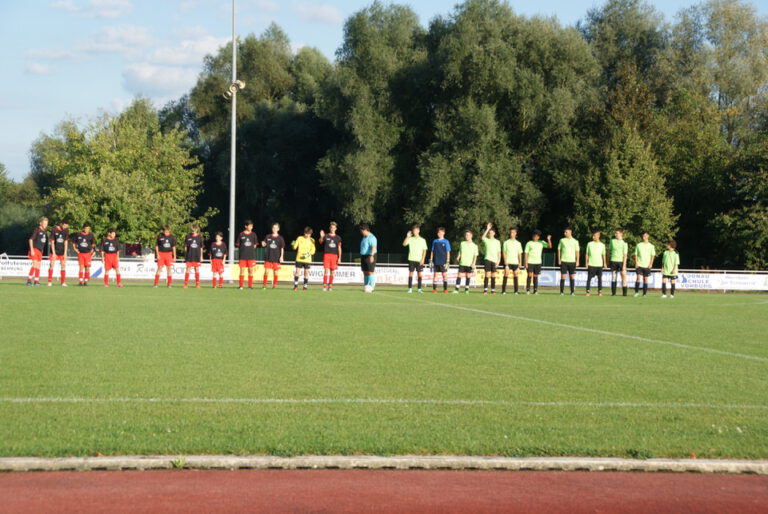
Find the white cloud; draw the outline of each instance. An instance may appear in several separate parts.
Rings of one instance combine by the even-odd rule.
[[[51,4],[51,7],[59,9],[66,10],[72,12],[79,12],[80,8],[76,6],[70,1],[58,1]]]
[[[53,73],[54,69],[48,65],[41,63],[33,61],[28,61],[25,65],[25,73],[32,75],[48,75]]]
[[[135,63],[125,66],[123,73],[123,83],[126,90],[133,94],[142,94],[154,98],[180,95],[187,91],[195,84],[199,70],[192,67],[155,65],[150,63]]]
[[[76,4],[70,0],[60,0],[51,4],[51,7],[78,14],[80,16],[90,18],[120,18],[129,14],[133,8],[133,3],[129,0],[89,0],[84,4]]]
[[[209,54],[214,54],[222,46],[226,44],[229,38],[218,38],[210,35],[206,35],[193,39],[187,39],[182,41],[176,46],[167,46],[157,48],[150,52],[147,58],[148,61],[155,64],[177,66],[200,66],[205,56]]]
[[[119,53],[129,57],[136,57],[149,47],[155,45],[156,43],[148,28],[140,26],[121,25],[105,27],[94,36],[89,42],[81,44],[77,49],[86,53]]]
[[[291,49],[293,54],[297,54],[301,49],[307,46],[306,44],[299,42],[292,42],[291,45]]]
[[[261,11],[269,13],[273,13],[279,11],[279,5],[275,2],[271,0],[253,0],[252,5]]]
[[[197,0],[185,0],[180,3],[179,8],[179,12],[182,13],[186,13],[191,10],[197,7],[198,4]]]
[[[24,52],[24,56],[28,58],[56,61],[71,60],[77,59],[78,56],[73,52],[68,50],[54,49],[30,49]]]
[[[306,21],[339,25],[343,23],[344,17],[340,11],[334,6],[326,4],[308,4],[304,3],[297,6],[296,11],[300,18]]]

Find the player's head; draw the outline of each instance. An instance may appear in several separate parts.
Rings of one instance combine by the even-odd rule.
[[[470,230],[468,229],[464,231],[464,237],[466,241],[472,241],[473,237],[473,232]]]
[[[331,233],[335,233],[338,227],[337,223],[335,221],[331,221],[329,225],[329,229]]]
[[[366,236],[371,233],[370,232],[370,227],[368,223],[362,223],[359,225],[359,229],[362,235]]]
[[[193,223],[192,225],[191,223],[191,231],[193,234],[197,234],[199,230],[199,226],[197,223]]]
[[[540,238],[542,234],[541,230],[535,229],[532,234],[532,238],[534,241],[538,241]]]
[[[90,223],[86,222],[83,226],[83,232],[87,234],[88,233],[91,231],[91,227]]]
[[[162,230],[164,235],[168,236],[171,233],[170,228],[168,225],[163,225]]]
[[[67,220],[62,220],[59,222],[59,226],[64,229],[68,228],[69,225]]]
[[[599,241],[600,239],[601,233],[599,230],[595,230],[592,234],[592,240],[595,241]]]
[[[517,237],[518,231],[517,227],[511,227],[509,231],[509,235],[511,239],[515,239]]]
[[[445,235],[446,229],[443,227],[438,227],[437,232],[437,234],[438,238],[442,239]]]
[[[418,236],[420,233],[420,228],[421,228],[419,224],[413,224],[411,227],[411,232],[412,232],[414,236]]]
[[[48,226],[48,218],[46,217],[41,217],[39,221],[39,225],[44,229]]]
[[[244,221],[244,227],[246,230],[247,231],[251,231],[253,227],[253,221],[249,219],[248,219]]]
[[[273,234],[277,234],[280,230],[280,224],[276,222],[274,222],[271,227],[272,232]]]
[[[671,239],[667,241],[667,248],[670,250],[675,250],[677,245],[675,240]]]
[[[643,231],[641,234],[642,241],[644,242],[648,242],[649,238],[650,237],[648,232],[647,231]]]
[[[567,237],[572,237],[572,232],[573,232],[571,227],[566,227],[564,230],[564,236]]]
[[[116,233],[116,229],[114,227],[110,227],[107,232],[110,239],[112,239],[115,237]]]
[[[305,237],[311,237],[312,233],[313,235],[313,230],[311,227],[307,226],[306,228],[305,226],[303,233]]]
[[[216,232],[215,237],[215,241],[217,242],[221,242],[223,239],[223,233],[221,232]]]

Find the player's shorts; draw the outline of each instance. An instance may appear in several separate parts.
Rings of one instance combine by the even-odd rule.
[[[277,271],[281,269],[281,263],[277,262],[265,261],[264,266],[266,270],[270,270]]]
[[[506,265],[505,268],[506,269],[513,271],[518,271],[520,266],[518,265],[520,264],[508,264],[510,265]]]
[[[609,264],[609,268],[611,272],[622,272],[624,266],[623,262],[619,262],[611,261]]]
[[[244,260],[242,259],[240,260],[239,261],[239,266],[241,270],[247,268],[252,268],[256,266],[256,260],[254,259],[248,259]]]
[[[567,274],[572,275],[576,273],[576,263],[574,262],[561,262],[560,266],[560,270],[561,274]]]
[[[39,262],[42,261],[43,255],[41,250],[35,249],[33,248],[28,254],[28,258],[33,261]]]
[[[195,267],[199,267],[201,266],[201,262],[197,261],[185,261],[186,267],[191,267],[189,268]]]
[[[323,265],[324,269],[336,270],[338,267],[339,256],[336,254],[327,253],[329,254],[324,254],[323,259]]]
[[[448,266],[449,265],[446,264],[442,265],[433,265],[433,273],[447,273],[448,271]]]
[[[421,273],[423,270],[424,266],[418,261],[408,261],[408,268],[409,272],[413,272],[415,271]]]
[[[311,265],[311,263],[307,262],[297,262],[299,261],[295,262],[295,268],[298,269],[306,269],[306,270],[310,269]]]
[[[90,253],[79,253],[78,256],[78,262],[80,266],[85,267],[89,267],[91,266],[92,258],[92,253],[88,252]]]
[[[484,262],[484,271],[487,273],[492,273],[496,272],[497,268],[497,266],[495,262],[486,260]]]
[[[646,268],[638,267],[637,269],[636,267],[636,272],[638,275],[642,275],[643,277],[647,277],[651,276],[651,270],[650,268]]]
[[[679,277],[676,275],[667,275],[666,274],[662,275],[663,278],[673,280],[675,280]]]
[[[58,261],[61,262],[65,262],[66,260],[66,255],[57,255],[49,254],[49,261],[54,262]]]
[[[603,267],[601,266],[588,266],[588,276],[596,276],[602,273],[603,271]]]
[[[542,270],[542,264],[529,264],[527,270],[530,274],[535,275],[540,275]]]
[[[223,273],[224,271],[224,263],[223,259],[213,259],[211,260],[211,264],[212,272],[215,273]]]
[[[118,254],[112,254],[104,253],[104,267],[105,273],[113,269],[114,269],[119,271],[119,263]]]
[[[165,266],[173,266],[173,252],[158,252],[157,259],[157,264],[158,268]]]
[[[361,270],[365,273],[371,273],[375,272],[376,264],[376,256],[374,255],[372,261],[370,255],[361,256]]]
[[[473,273],[473,268],[470,266],[462,266],[460,265],[458,269],[458,272],[461,274],[469,274]]]

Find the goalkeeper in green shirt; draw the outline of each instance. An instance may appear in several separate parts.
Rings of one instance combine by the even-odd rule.
[[[675,290],[675,285],[677,277],[680,260],[679,254],[676,250],[676,241],[670,239],[667,244],[666,249],[662,256],[662,298],[666,298],[667,286],[667,281],[669,280],[671,284],[670,298],[674,298]]]

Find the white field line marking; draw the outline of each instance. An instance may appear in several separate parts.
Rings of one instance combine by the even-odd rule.
[[[130,404],[177,403],[200,404],[352,404],[397,405],[473,406],[524,407],[586,407],[609,408],[656,408],[713,409],[768,410],[768,405],[692,403],[688,402],[616,402],[540,401],[469,400],[409,399],[343,398],[202,398],[198,397],[184,398],[105,397],[99,398],[72,397],[0,397],[0,403],[25,404],[59,403],[64,404]]]
[[[684,344],[621,333],[555,322],[515,315],[449,304],[438,303],[426,300],[422,300],[407,298],[400,298],[403,300],[416,302],[441,307],[494,316],[540,324],[561,328],[566,328],[596,334],[622,338],[649,343],[665,345],[690,350],[712,353],[762,362],[768,362],[768,358],[698,346]],[[394,296],[384,293],[379,293],[380,296],[394,297]]]

